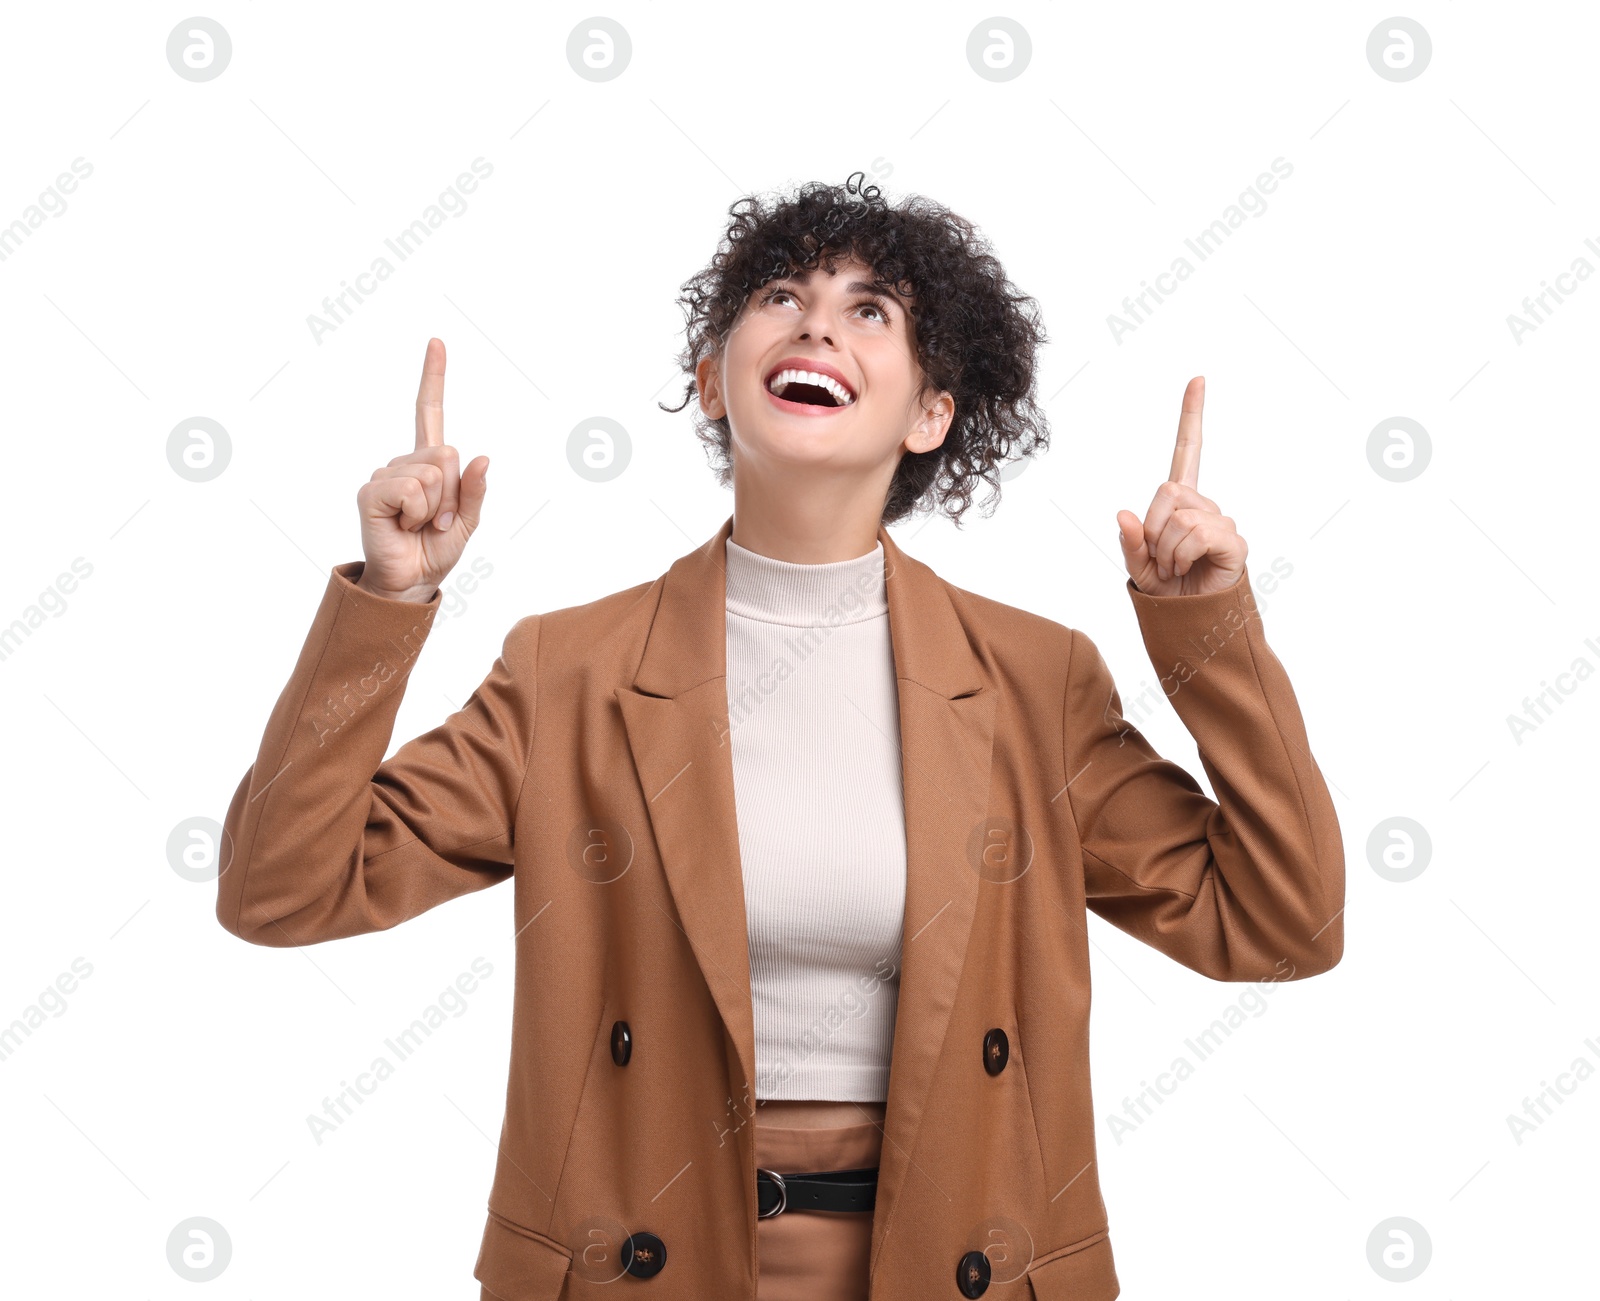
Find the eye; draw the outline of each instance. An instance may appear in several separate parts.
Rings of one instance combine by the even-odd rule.
[[[879,323],[890,324],[891,316],[886,304],[879,298],[863,298],[852,305],[857,309],[866,308],[876,313],[876,319]],[[758,301],[763,306],[773,303],[780,298],[794,299],[793,292],[785,288],[778,287],[767,290]]]

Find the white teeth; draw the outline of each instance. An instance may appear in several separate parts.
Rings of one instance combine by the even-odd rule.
[[[817,372],[793,369],[786,369],[774,376],[769,384],[769,390],[778,396],[782,396],[784,388],[793,383],[803,383],[824,388],[833,395],[840,406],[847,406],[854,402],[854,398],[844,386],[831,377]]]

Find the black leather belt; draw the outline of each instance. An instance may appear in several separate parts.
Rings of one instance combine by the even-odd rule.
[[[788,1210],[869,1211],[874,1208],[879,1168],[874,1168],[812,1173],[782,1173],[759,1168],[757,1172],[758,1218],[767,1218]]]

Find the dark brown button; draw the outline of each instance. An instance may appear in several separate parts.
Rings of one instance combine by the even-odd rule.
[[[987,1290],[991,1275],[991,1268],[989,1258],[981,1251],[970,1251],[961,1257],[957,1269],[957,1288],[965,1298],[979,1298]]]
[[[649,1278],[660,1272],[666,1261],[666,1250],[664,1242],[655,1234],[644,1231],[637,1231],[630,1235],[623,1245],[621,1254],[626,1272],[636,1277]]]
[[[614,1062],[619,1066],[626,1066],[631,1056],[631,1032],[627,1021],[619,1020],[613,1024],[610,1038],[611,1052]]]
[[[984,1038],[983,1045],[984,1065],[986,1070],[991,1076],[999,1074],[1005,1067],[1009,1054],[1008,1038],[1003,1029],[995,1028],[988,1031]]]

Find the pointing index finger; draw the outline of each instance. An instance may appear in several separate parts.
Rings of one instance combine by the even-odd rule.
[[[1168,480],[1196,487],[1202,440],[1202,414],[1204,399],[1204,377],[1197,376],[1190,381],[1184,392],[1175,448]]]
[[[441,340],[433,338],[428,341],[416,408],[416,450],[443,445],[443,412],[442,408],[446,360],[444,346]]]

